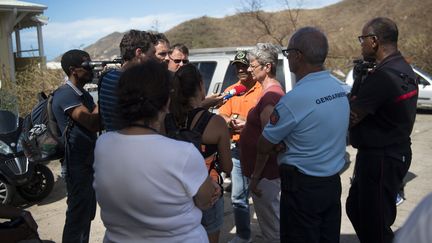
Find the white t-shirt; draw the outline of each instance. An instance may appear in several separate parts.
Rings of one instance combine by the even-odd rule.
[[[405,222],[403,226],[398,230],[395,236],[394,243],[428,243],[432,242],[432,193],[430,193],[419,203],[413,211]]]
[[[207,235],[201,224],[202,212],[194,205],[193,198],[208,175],[203,158],[199,152],[192,144],[171,139],[158,135],[125,135],[115,132],[109,132],[102,135],[97,141],[95,150],[94,175],[94,181],[93,186],[96,192],[96,197],[101,209],[101,217],[106,229],[104,242],[208,242]]]

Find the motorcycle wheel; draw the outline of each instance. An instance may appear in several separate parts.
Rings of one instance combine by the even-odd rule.
[[[54,178],[53,174],[49,168],[42,164],[36,164],[34,170],[31,180],[27,184],[17,187],[18,193],[25,199],[29,201],[38,201],[43,199],[49,195],[53,188],[54,184]]]
[[[7,204],[11,202],[15,194],[15,187],[4,182],[4,180],[0,179],[0,204]]]

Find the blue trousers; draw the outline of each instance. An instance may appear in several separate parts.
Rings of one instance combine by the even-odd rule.
[[[94,219],[96,210],[96,202],[94,190],[92,186],[93,180],[93,166],[94,156],[92,147],[83,148],[76,144],[68,144],[66,147],[65,161],[67,170],[65,179],[67,190],[67,207],[65,224],[64,226],[62,240],[63,243],[89,243],[90,227],[91,221]]]
[[[231,174],[232,187],[231,196],[234,217],[234,221],[236,228],[236,233],[240,238],[245,239],[249,239],[251,236],[250,222],[249,195],[248,186],[249,182],[248,178],[243,175],[241,168],[239,152],[239,148],[237,146],[233,146],[231,151],[232,153],[232,158],[233,166]]]

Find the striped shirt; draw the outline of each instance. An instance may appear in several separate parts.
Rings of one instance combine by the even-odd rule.
[[[118,105],[118,101],[117,90],[120,77],[122,73],[120,70],[114,69],[105,74],[100,84],[99,100],[100,111],[103,123],[107,131],[113,131],[121,129],[122,120],[119,113]]]

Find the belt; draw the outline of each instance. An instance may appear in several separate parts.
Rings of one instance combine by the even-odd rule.
[[[288,192],[294,192],[298,190],[298,185],[302,184],[314,183],[325,182],[340,178],[338,173],[334,174],[336,175],[322,177],[307,175],[299,171],[297,167],[290,165],[283,164],[279,166],[279,169],[281,181],[281,190]]]

